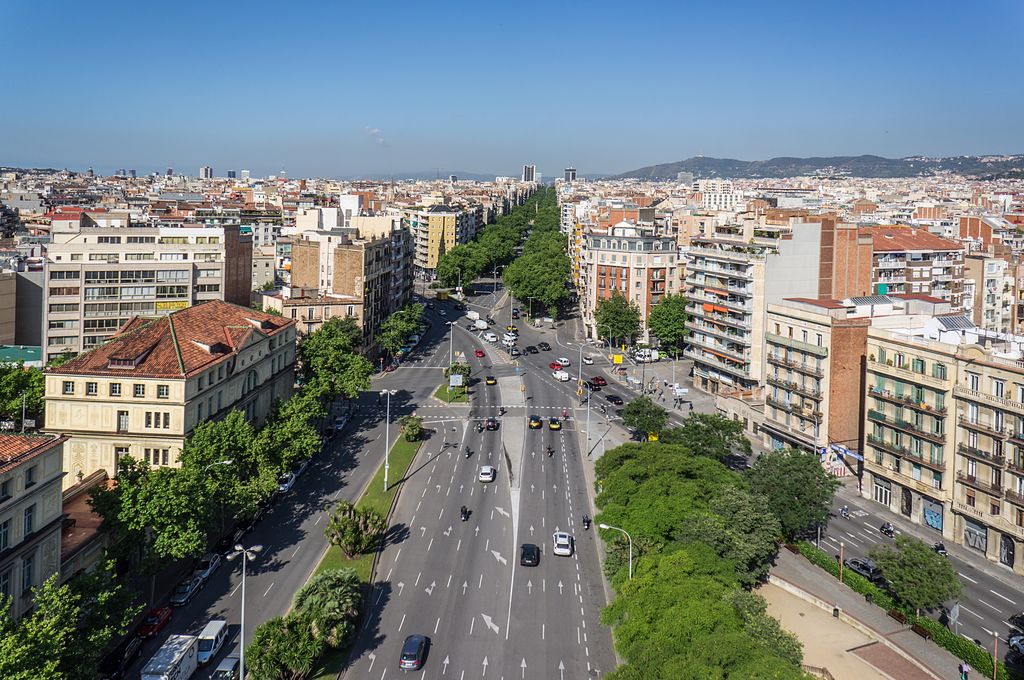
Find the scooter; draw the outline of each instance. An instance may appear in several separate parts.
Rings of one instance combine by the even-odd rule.
[[[591,525],[591,519],[588,515],[584,515],[583,518],[583,526],[585,530],[589,530],[589,529]]]
[[[461,521],[467,521],[469,517],[469,512],[466,506],[462,506],[461,509]]]
[[[470,448],[467,446],[464,451],[465,452],[465,456],[467,459],[471,456],[472,452]]]
[[[550,445],[549,447],[548,445],[547,450],[548,457],[553,457],[554,450]]]
[[[890,538],[894,538],[894,526],[890,523],[886,522],[880,526],[879,531],[884,535]]]
[[[849,519],[850,518],[850,514],[848,509],[845,505],[840,511],[840,516],[845,519]]]
[[[476,431],[481,434],[484,430],[484,428],[482,424],[478,423],[476,427]]]
[[[944,556],[948,556],[948,553],[943,543],[941,542],[936,542],[933,546],[933,550],[940,555]]]

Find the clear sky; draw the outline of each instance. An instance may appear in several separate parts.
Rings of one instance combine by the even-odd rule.
[[[753,160],[783,155],[943,155],[1024,152],[1024,6],[1019,0],[780,1],[564,2],[418,2],[333,0],[325,2],[0,0],[0,165],[152,170],[172,168],[192,175],[207,163],[220,175],[245,168],[260,176],[284,169],[291,176],[341,176],[433,170],[517,174],[523,162],[534,162],[548,178],[572,164],[582,173],[612,173],[700,154]]]

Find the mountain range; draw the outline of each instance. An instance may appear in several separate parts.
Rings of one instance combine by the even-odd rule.
[[[617,175],[614,179],[634,178],[653,179],[675,179],[680,172],[692,173],[695,178],[723,178],[740,179],[779,178],[801,176],[842,176],[872,178],[902,178],[932,175],[941,172],[951,172],[960,175],[987,179],[1007,177],[1018,178],[1024,175],[1024,155],[1003,155],[936,157],[915,156],[895,159],[872,155],[813,157],[808,158],[790,157],[778,157],[766,160],[754,161],[699,156],[676,162],[648,166]]]

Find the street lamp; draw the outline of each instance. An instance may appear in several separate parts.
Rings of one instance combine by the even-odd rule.
[[[448,321],[447,324],[450,328],[450,336],[449,367],[453,364],[453,354],[454,332],[455,321]]]
[[[234,561],[240,554],[242,558],[241,610],[240,633],[240,644],[239,677],[245,678],[245,643],[244,638],[246,581],[247,561],[255,559],[257,554],[262,551],[263,546],[259,545],[255,545],[245,548],[240,544],[236,544],[233,551],[226,556],[226,559]]]
[[[603,523],[599,524],[599,528],[607,530],[609,529],[616,530],[624,534],[627,538],[629,545],[629,563],[628,572],[630,581],[632,577],[632,567],[633,543],[631,537],[624,529],[606,524]]]
[[[397,393],[398,390],[383,390],[382,394],[386,395],[387,400],[386,403],[385,440],[385,455],[384,478],[384,491],[387,492],[388,488],[389,460],[389,439],[390,417],[390,399],[392,395]]]
[[[227,459],[212,463],[204,467],[202,472],[204,473],[211,468],[217,466],[226,465],[230,465],[235,462],[231,459]]]

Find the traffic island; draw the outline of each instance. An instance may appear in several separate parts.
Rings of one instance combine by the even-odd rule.
[[[469,394],[467,389],[463,387],[450,388],[445,385],[441,385],[435,392],[433,396],[440,401],[451,404],[468,404],[469,400]]]

